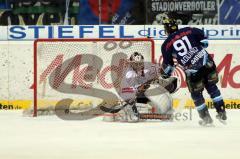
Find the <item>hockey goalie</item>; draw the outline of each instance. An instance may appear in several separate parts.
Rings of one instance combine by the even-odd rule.
[[[144,62],[144,58],[142,54],[138,52],[134,52],[128,60],[128,64],[123,74],[120,89],[118,93],[121,98],[121,104],[117,107],[110,108],[104,111],[111,113],[105,116],[104,117],[104,121],[113,121],[132,122],[136,122],[141,121],[145,119],[150,119],[171,120],[173,112],[172,103],[172,99],[170,93],[176,92],[178,88],[178,78],[174,77],[171,77],[167,79],[162,79],[159,72],[160,68],[158,65],[150,63]]]

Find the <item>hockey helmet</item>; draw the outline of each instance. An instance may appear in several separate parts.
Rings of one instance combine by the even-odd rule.
[[[134,52],[130,57],[129,60],[130,66],[135,70],[139,70],[144,68],[144,59],[143,55],[138,52]]]
[[[167,34],[168,35],[173,33],[178,30],[178,25],[175,19],[169,18],[165,18],[164,16],[163,23],[166,35]]]

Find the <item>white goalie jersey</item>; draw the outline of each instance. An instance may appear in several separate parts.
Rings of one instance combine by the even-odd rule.
[[[132,67],[128,67],[125,71],[122,78],[120,90],[119,94],[121,98],[122,101],[129,101],[134,100],[138,98],[138,87],[151,81],[158,80],[160,75],[158,71],[159,69],[160,68],[156,65],[150,64],[147,65],[145,64],[143,69],[138,71],[134,71]],[[144,92],[145,97],[149,100],[148,103],[143,104],[139,103],[135,105],[139,113],[149,113],[168,114],[172,114],[172,100],[170,95],[169,92],[164,91],[158,88],[161,88],[159,87],[159,83],[149,83],[151,87]],[[110,118],[105,116],[104,121],[120,121],[134,122],[139,121],[139,119],[134,112],[131,105],[128,105],[121,110],[119,116],[114,117]],[[155,89],[155,92],[159,95],[151,95],[151,90]]]
[[[127,69],[123,73],[122,79],[121,81],[120,88],[118,91],[121,99],[120,100],[127,103],[122,109],[121,119],[128,121],[139,121],[139,114],[140,110],[138,110],[138,103],[144,103],[146,108],[144,113],[149,113],[149,111],[152,113],[164,114],[172,112],[172,102],[171,97],[168,91],[164,87],[161,81],[164,80],[159,79],[160,75],[160,69],[159,65],[155,65],[151,63],[144,62],[144,58],[139,52],[134,52],[129,59]],[[148,109],[147,104],[152,108]],[[170,82],[165,82],[168,83]]]
[[[158,72],[158,68],[157,65],[149,64],[145,64],[143,69],[138,71],[133,70],[132,67],[128,67],[123,75],[120,88],[120,93],[119,93],[122,99],[123,100],[125,101],[131,99],[136,98],[136,94],[138,90],[137,88],[143,84],[154,79],[159,76]]]

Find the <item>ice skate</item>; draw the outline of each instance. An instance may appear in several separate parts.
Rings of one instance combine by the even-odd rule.
[[[213,121],[211,117],[209,116],[205,116],[207,117],[201,118],[203,119],[199,121],[199,125],[204,126],[213,126]]]
[[[226,111],[224,110],[225,111],[218,112],[218,114],[216,116],[217,119],[222,123],[226,125],[227,124],[226,121],[227,120]]]
[[[213,121],[209,113],[207,107],[206,109],[199,111],[200,118],[203,119],[199,121],[199,125],[204,126],[213,126]]]

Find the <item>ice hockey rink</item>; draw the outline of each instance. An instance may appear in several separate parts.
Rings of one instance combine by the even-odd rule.
[[[0,0],[0,135],[0,159],[240,159],[240,0]],[[144,113],[145,117],[159,117],[171,113],[172,107],[175,111],[173,121],[150,120],[132,123],[137,112]],[[214,123],[210,126],[199,126],[199,116],[195,106],[199,106],[198,111],[206,114],[204,102],[208,108]],[[130,122],[111,122],[103,120],[103,116],[114,111],[122,115],[123,120],[128,118]],[[215,106],[219,111],[225,106],[227,117],[226,125],[217,120]],[[81,113],[85,115],[80,118],[91,118],[92,114],[99,116],[88,120],[76,120]],[[65,121],[60,117],[71,114]],[[169,80],[170,75],[178,80]],[[215,86],[216,81],[218,90]]]
[[[205,158],[218,159],[222,159],[229,158],[236,159],[240,157],[239,151],[240,141],[240,125],[239,110],[227,110],[228,120],[227,125],[223,125],[215,119],[213,127],[202,127],[198,125],[198,117],[196,110],[192,110],[192,120],[182,120],[170,122],[149,121],[138,123],[103,122],[101,117],[84,121],[65,121],[60,119],[55,116],[40,116],[36,118],[30,117],[23,117],[21,111],[0,111],[0,118],[1,123],[0,132],[0,139],[1,143],[0,148],[0,155],[2,159],[57,159],[66,158],[71,159],[75,158],[82,159],[112,159],[135,158],[141,159],[162,158],[166,159],[183,158],[189,158],[201,159]],[[213,118],[216,114],[214,110],[210,110]]]

